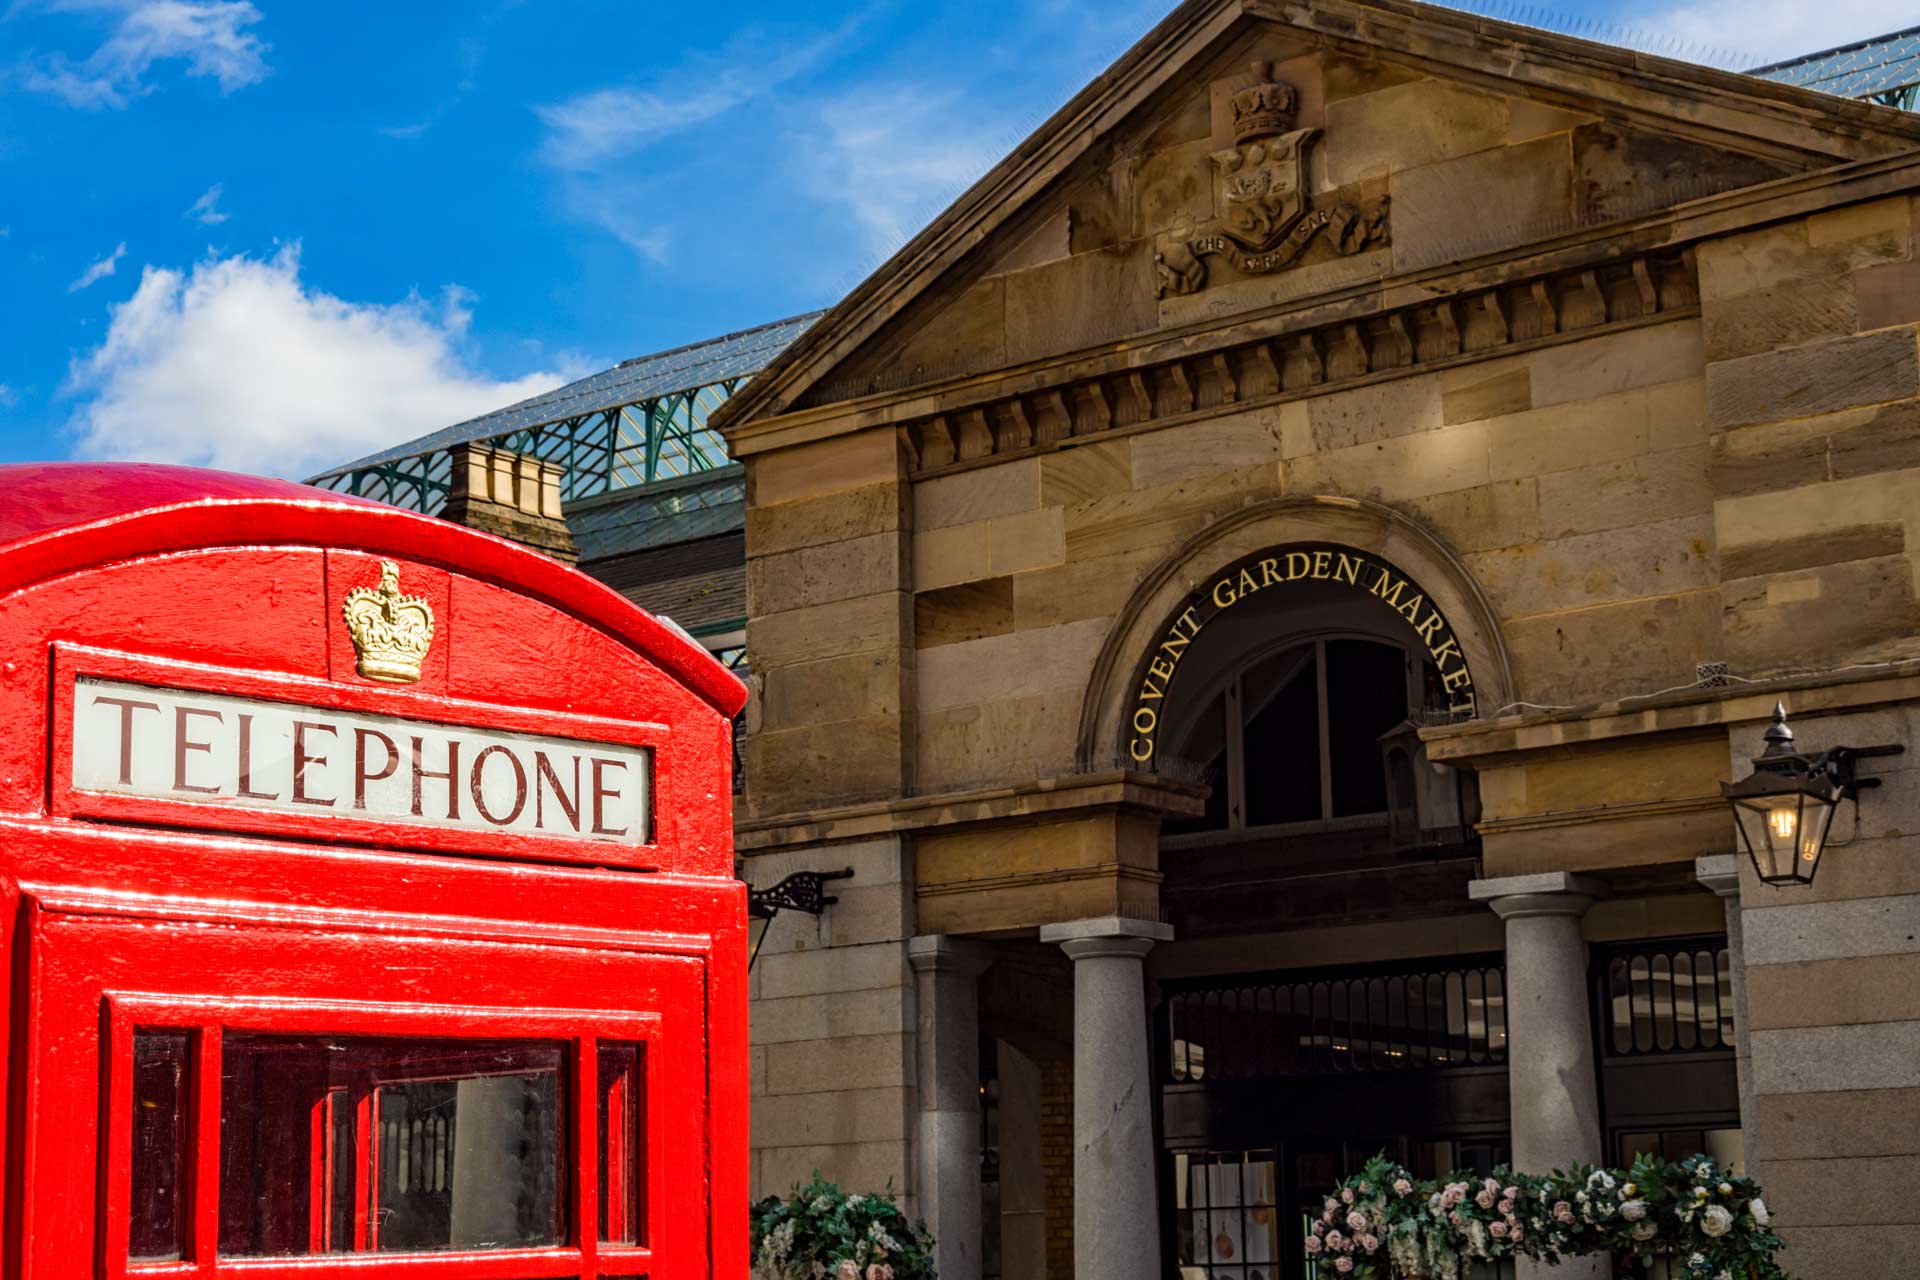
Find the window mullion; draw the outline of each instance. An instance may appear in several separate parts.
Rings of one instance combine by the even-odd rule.
[[[1330,736],[1330,713],[1326,641],[1321,639],[1315,641],[1315,664],[1317,691],[1320,775],[1320,817],[1323,821],[1333,817],[1332,754]]]
[[[198,1027],[194,1059],[192,1127],[192,1170],[190,1174],[191,1222],[189,1233],[190,1250],[196,1276],[213,1276],[216,1270],[219,1240],[219,1204],[221,1112],[223,1079],[221,1026],[214,1024]]]

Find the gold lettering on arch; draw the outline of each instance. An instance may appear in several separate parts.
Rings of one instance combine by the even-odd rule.
[[[1454,716],[1471,716],[1476,708],[1473,678],[1452,626],[1423,590],[1393,565],[1370,554],[1332,546],[1303,545],[1260,552],[1229,565],[1195,588],[1141,663],[1126,723],[1127,755],[1137,766],[1150,767],[1156,758],[1158,730],[1164,722],[1166,694],[1192,642],[1208,624],[1223,613],[1264,592],[1296,582],[1324,581],[1374,597],[1405,619],[1423,643],[1451,700],[1446,710]]]

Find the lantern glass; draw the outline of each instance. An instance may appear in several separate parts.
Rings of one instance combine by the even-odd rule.
[[[1796,771],[1757,775],[1738,789],[1748,793],[1730,795],[1742,838],[1760,879],[1769,885],[1810,884],[1816,873],[1839,797],[1836,790],[1823,778]]]

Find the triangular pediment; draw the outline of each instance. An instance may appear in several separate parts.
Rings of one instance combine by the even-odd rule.
[[[1189,0],[851,294],[723,410],[727,431],[789,412],[1023,365],[1171,330],[1302,306],[1364,286],[1647,216],[1702,197],[1920,147],[1920,117],[1403,0]]]

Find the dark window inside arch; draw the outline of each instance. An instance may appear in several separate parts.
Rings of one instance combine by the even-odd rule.
[[[1388,792],[1378,739],[1410,715],[1410,687],[1424,687],[1426,671],[1414,669],[1408,651],[1399,644],[1365,637],[1331,636],[1265,652],[1231,675],[1200,714],[1177,754],[1190,774],[1213,789],[1204,816],[1163,823],[1164,836],[1358,819],[1386,813]]]

